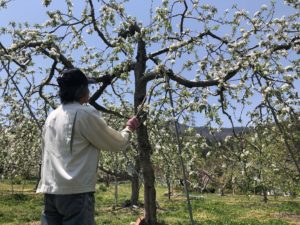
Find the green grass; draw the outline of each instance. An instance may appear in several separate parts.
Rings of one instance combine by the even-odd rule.
[[[222,197],[214,194],[209,194],[197,199],[192,199],[193,214],[196,225],[204,225],[208,224],[213,225],[277,225],[300,224],[300,198],[292,199],[288,197],[278,197],[276,198],[270,197],[268,203],[263,203],[260,196],[234,196],[230,195]],[[34,187],[34,183],[28,183],[24,188],[24,193],[20,192],[22,189],[22,185],[14,185],[15,194],[10,193],[10,184],[6,183],[0,183],[0,224],[13,225],[27,224],[28,225],[37,225],[39,220],[41,211],[43,207],[43,196],[36,194],[32,191]],[[143,215],[143,209],[138,209],[122,208],[121,205],[125,200],[130,198],[130,184],[122,184],[119,188],[119,194],[118,207],[113,210],[114,200],[114,188],[112,184],[108,189],[103,185],[97,185],[96,200],[96,222],[100,225],[113,225],[128,224]],[[189,218],[185,198],[181,195],[173,196],[170,201],[164,194],[167,190],[162,187],[157,187],[157,200],[161,209],[158,209],[158,218],[161,224],[167,225],[189,225]],[[142,198],[143,189],[141,192],[140,200]],[[191,193],[194,195],[201,195],[198,193]]]

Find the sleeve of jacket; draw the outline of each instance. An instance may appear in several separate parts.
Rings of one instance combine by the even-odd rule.
[[[107,125],[105,121],[100,117],[99,113],[91,110],[79,110],[77,113],[77,118],[76,122],[80,130],[81,135],[85,137],[88,141],[98,149],[109,151],[119,151],[126,148],[128,146],[130,137],[130,131],[127,127],[121,131],[117,131]]]

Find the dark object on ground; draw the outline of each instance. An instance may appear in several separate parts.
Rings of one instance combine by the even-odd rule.
[[[132,206],[131,205],[131,201],[129,200],[125,200],[123,204],[122,205],[123,208],[128,207]]]
[[[207,188],[203,190],[202,189],[202,193],[215,193],[216,189],[215,191],[215,188]]]

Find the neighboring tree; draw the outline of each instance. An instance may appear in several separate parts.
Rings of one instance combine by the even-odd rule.
[[[197,112],[206,116],[209,125],[215,123],[222,125],[220,114],[224,114],[234,126],[233,112],[250,104],[252,96],[262,96],[255,104],[268,104],[270,100],[290,98],[284,105],[277,105],[276,111],[281,111],[288,106],[294,112],[299,104],[299,98],[294,84],[299,77],[299,60],[295,59],[300,50],[299,23],[295,22],[299,17],[299,4],[293,0],[285,1],[295,13],[279,18],[274,18],[275,2],[270,3],[268,8],[265,4],[253,15],[234,6],[231,11],[219,12],[216,6],[204,4],[197,0],[159,1],[153,0],[149,11],[151,19],[147,22],[140,22],[126,13],[126,5],[131,2],[127,0],[116,0],[102,1],[87,0],[77,5],[75,11],[72,0],[65,0],[66,9],[48,10],[47,15],[50,19],[42,24],[17,23],[13,22],[0,29],[0,35],[9,41],[0,44],[0,56],[1,86],[4,95],[10,95],[9,87],[27,92],[22,98],[21,94],[12,97],[32,106],[34,100],[37,105],[28,115],[34,116],[34,120],[38,126],[42,126],[44,115],[57,105],[55,77],[65,68],[80,67],[99,84],[90,102],[98,110],[122,118],[126,118],[139,112],[144,123],[137,129],[137,148],[144,181],[145,222],[152,225],[157,223],[156,204],[155,177],[151,157],[154,150],[150,143],[149,132],[150,123],[164,111],[161,119],[184,119],[186,112]],[[176,118],[173,117],[167,95],[167,91],[172,91],[175,99]],[[300,174],[298,158],[291,156],[298,173]],[[9,1],[1,0],[0,7],[9,7]],[[43,0],[45,7],[52,7],[51,0]],[[166,84],[170,82],[170,90]],[[153,6],[157,6],[154,13]],[[293,151],[288,152],[293,155]]]
[[[297,167],[293,164],[293,160],[286,147],[284,137],[274,123],[262,122],[264,123],[258,123],[253,127],[249,127],[243,132],[236,136],[227,137],[223,140],[209,143],[208,150],[203,167],[213,178],[212,187],[219,188],[221,196],[225,193],[225,189],[246,194],[261,194],[265,202],[269,199],[266,197],[270,194],[277,195],[281,195],[284,193],[297,193],[300,185],[300,181]],[[298,132],[292,129],[288,131],[292,135]],[[284,122],[285,126],[295,128],[295,125],[291,126],[286,122]]]
[[[251,163],[250,168],[252,171],[252,175],[254,179],[254,189],[260,191],[264,196],[264,201],[267,202],[267,192],[274,194],[274,195],[286,193],[296,193],[300,183],[300,177],[297,168],[293,162],[293,155],[289,154],[290,150],[286,144],[286,142],[291,140],[286,140],[286,136],[281,131],[276,124],[272,123],[267,124],[263,123],[264,124],[257,124],[254,131],[250,137],[248,149],[251,153],[249,154]],[[282,122],[284,126],[289,128],[288,132],[290,137],[298,132],[295,125],[289,121]],[[293,140],[298,140],[299,136]],[[297,149],[293,149],[293,150],[300,151]]]
[[[4,116],[6,116],[5,123],[2,124],[2,130],[0,134],[0,141],[1,151],[0,155],[2,172],[1,173],[3,176],[12,180],[16,177],[21,177],[25,179],[30,179],[38,177],[38,172],[40,156],[40,131],[32,119],[27,113],[23,114],[22,104],[18,104],[11,99],[10,103],[12,104],[11,111]]]

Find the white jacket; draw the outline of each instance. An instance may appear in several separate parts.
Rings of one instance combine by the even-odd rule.
[[[62,194],[69,194],[91,192],[95,192],[97,166],[98,164],[99,150],[118,151],[126,148],[129,141],[130,131],[126,128],[119,132],[107,126],[103,119],[101,119],[97,111],[78,103],[73,103],[60,106],[49,115],[45,123],[42,140],[42,148],[43,152],[42,161],[41,179],[37,189],[37,193]]]

